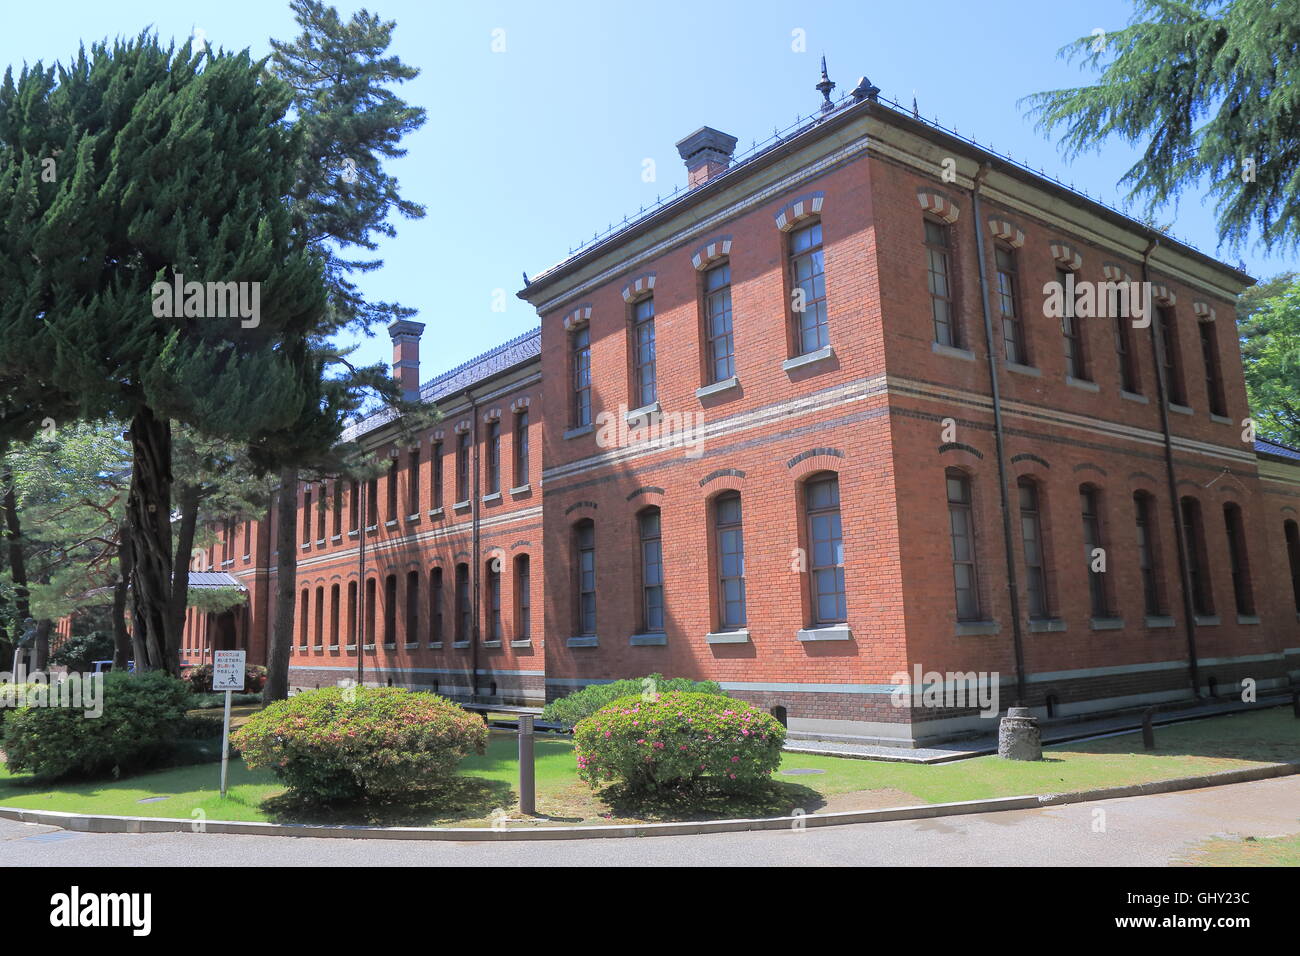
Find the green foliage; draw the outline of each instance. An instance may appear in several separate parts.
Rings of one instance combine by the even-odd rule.
[[[112,659],[114,651],[114,641],[112,635],[96,630],[88,634],[72,636],[50,655],[50,664],[67,667],[70,672],[90,672],[94,661]]]
[[[111,772],[115,776],[148,768],[168,759],[183,723],[189,694],[185,684],[161,671],[134,674],[111,672],[103,676],[103,714],[98,717],[87,717],[83,709],[56,707],[21,707],[9,715],[3,725],[3,746],[10,771],[30,771],[41,777],[55,779],[73,776],[93,776]]]
[[[1285,273],[1248,290],[1240,297],[1237,310],[1246,385],[1252,416],[1259,436],[1294,447],[1300,447],[1300,277],[1295,273]]]
[[[248,592],[234,587],[220,587],[216,588],[192,589],[188,592],[187,606],[196,609],[202,613],[222,613],[233,608],[246,604],[248,600]]]
[[[602,684],[592,684],[578,691],[550,702],[544,708],[541,719],[572,728],[580,721],[616,700],[636,694],[652,694],[670,692],[687,692],[727,696],[718,683],[711,681],[696,681],[686,678],[665,679],[661,674],[653,674],[646,677],[635,679],[625,679]]]
[[[610,781],[624,785],[630,793],[660,793],[664,791],[751,790],[766,782],[779,765],[786,731],[776,719],[749,704],[718,695],[670,691],[648,700],[640,696],[623,697],[578,723],[574,731],[579,776],[593,786]]]
[[[193,693],[188,705],[191,710],[204,709],[224,709],[225,692],[215,692],[213,693]],[[236,692],[231,694],[232,706],[240,706],[260,704],[262,700],[262,693],[240,693]]]
[[[213,668],[211,664],[201,664],[187,670],[183,678],[195,694],[204,694],[212,691]],[[260,693],[266,682],[268,672],[266,666],[245,664],[245,693],[252,694]],[[204,706],[197,703],[191,702],[190,707]],[[217,696],[224,702],[224,691]]]
[[[1300,241],[1300,113],[1296,107],[1300,81],[1300,13],[1294,0],[1138,0],[1132,23],[1123,29],[1082,37],[1060,51],[1101,73],[1096,85],[1038,93],[1028,98],[1041,130],[1063,129],[1062,146],[1070,157],[1101,146],[1112,134],[1145,150],[1123,178],[1133,197],[1145,197],[1148,217],[1187,188],[1207,178],[1216,202],[1220,239],[1234,247],[1242,245],[1256,225],[1265,246],[1295,248]]]
[[[393,798],[413,790],[435,790],[449,783],[461,759],[472,751],[483,754],[488,734],[483,720],[441,696],[397,688],[335,687],[303,692],[289,699],[273,702],[250,719],[232,738],[250,769],[269,767],[300,799],[309,802]]]

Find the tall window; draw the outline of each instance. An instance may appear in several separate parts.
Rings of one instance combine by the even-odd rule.
[[[1255,614],[1255,610],[1248,555],[1241,509],[1235,503],[1225,503],[1223,509],[1228,546],[1229,565],[1232,581],[1237,615],[1249,616]]]
[[[464,563],[458,563],[455,570],[455,641],[462,643],[469,641],[472,628],[472,613],[470,597],[469,566]]]
[[[661,517],[659,508],[647,508],[638,515],[638,524],[641,564],[642,618],[642,632],[656,633],[664,631],[664,584],[662,558]]]
[[[1121,389],[1132,394],[1139,394],[1136,371],[1135,358],[1132,349],[1132,344],[1130,330],[1130,319],[1122,315],[1116,315],[1114,319],[1115,344],[1119,367]]]
[[[314,648],[320,649],[324,646],[324,620],[325,616],[324,593],[324,586],[317,586],[315,593],[315,604],[316,612],[313,620]]]
[[[1104,572],[1093,569],[1096,562],[1094,552],[1100,549],[1104,552],[1098,490],[1090,485],[1085,485],[1080,488],[1080,496],[1085,548],[1085,566],[1088,576],[1092,617],[1106,618],[1111,616],[1106,590]]]
[[[514,442],[514,454],[515,484],[517,488],[529,484],[529,416],[526,406],[515,417]]]
[[[470,434],[468,430],[458,433],[455,464],[456,470],[456,502],[463,502],[468,501],[470,496],[469,485]]]
[[[391,574],[385,577],[384,620],[384,644],[393,646],[396,642],[397,618],[397,577]]]
[[[1286,520],[1284,524],[1284,531],[1296,613],[1300,615],[1300,527],[1295,520]]]
[[[578,635],[594,635],[596,631],[596,590],[595,539],[594,524],[589,518],[575,525],[574,534],[577,577],[576,627]]]
[[[950,470],[946,474],[946,483],[954,574],[957,618],[962,621],[978,620],[982,617],[978,591],[977,568],[970,479],[960,471]]]
[[[1075,314],[1075,305],[1073,297],[1065,297],[1061,323],[1067,372],[1070,377],[1077,380],[1089,380],[1083,337],[1080,326],[1080,320]],[[1055,271],[1057,281],[1064,293],[1072,274],[1065,270],[1059,269]]]
[[[429,596],[430,608],[430,643],[442,643],[444,635],[443,602],[443,573],[441,567],[435,567],[430,570]]]
[[[487,585],[488,632],[487,639],[491,641],[502,641],[503,630],[502,617],[502,592],[500,563],[499,559],[494,558],[486,563],[485,570]]]
[[[808,528],[811,594],[814,622],[820,624],[844,623],[847,619],[839,491],[838,480],[834,474],[813,477],[805,484],[805,498]]]
[[[633,368],[634,376],[633,393],[638,408],[652,404],[656,399],[657,386],[656,379],[655,313],[653,296],[636,302],[633,307]]]
[[[368,578],[365,584],[364,598],[365,608],[364,641],[367,646],[374,646],[376,638],[376,591],[376,578]]]
[[[355,646],[357,639],[358,613],[358,586],[356,580],[348,583],[347,615],[345,624],[347,637],[347,645]]]
[[[730,263],[725,262],[704,272],[704,298],[708,351],[710,383],[716,383],[734,376],[734,343],[732,323]]]
[[[1182,522],[1184,527],[1184,537],[1194,610],[1197,615],[1210,616],[1214,615],[1214,605],[1208,572],[1207,557],[1200,505],[1196,499],[1184,497],[1180,504]]]
[[[443,441],[438,441],[433,444],[431,454],[432,486],[432,509],[439,509],[443,508],[443,490],[444,486],[443,475]]]
[[[515,559],[515,593],[516,615],[515,631],[517,640],[527,640],[531,638],[531,589],[530,560],[528,554],[520,554]]]
[[[797,354],[807,354],[829,345],[827,309],[825,299],[824,260],[821,223],[818,221],[790,232],[789,247],[792,295],[792,306]]]
[[[419,638],[420,577],[419,571],[409,571],[407,575],[406,592],[406,611],[404,623],[404,642],[408,644],[417,643]]]
[[[1172,404],[1186,405],[1186,398],[1178,346],[1177,330],[1173,310],[1166,307],[1157,307],[1156,312],[1162,350],[1162,360],[1165,376],[1168,402]]]
[[[325,482],[321,482],[318,486],[318,501],[316,511],[316,527],[317,531],[316,536],[318,541],[323,543],[326,535],[327,495],[327,486]]]
[[[1006,362],[1025,365],[1030,364],[1021,317],[1019,312],[1017,263],[1015,254],[1011,247],[1000,243],[995,246],[995,259],[997,279],[997,299],[1001,318]]]
[[[1018,490],[1021,532],[1026,574],[1026,588],[1029,616],[1036,620],[1050,617],[1047,593],[1045,561],[1038,487],[1034,480],[1023,478],[1018,481]]]
[[[743,529],[741,495],[730,491],[719,496],[715,503],[715,534],[719,588],[719,628],[724,631],[744,628],[746,624]]]
[[[591,405],[591,374],[590,331],[589,326],[585,326],[570,333],[570,361],[572,377],[572,406],[571,410],[573,427],[582,427],[592,423]]]
[[[1208,322],[1199,322],[1198,327],[1205,370],[1207,393],[1210,412],[1221,417],[1226,415],[1226,404],[1220,368],[1219,353],[1214,323]]]
[[[418,515],[420,511],[420,452],[418,447],[414,447],[409,450],[408,469],[408,502],[407,506],[409,515]]]
[[[1157,561],[1155,548],[1154,503],[1152,496],[1144,492],[1137,492],[1134,496],[1139,566],[1143,592],[1145,615],[1154,617],[1163,615],[1163,608],[1159,595]]]
[[[368,529],[376,528],[378,524],[378,478],[371,478],[366,483],[365,491],[366,505],[366,523]]]
[[[251,555],[251,534],[252,520],[244,522],[243,531],[243,553],[246,558]],[[337,524],[337,515],[336,517],[336,526]]]
[[[303,545],[309,545],[311,540],[312,508],[312,491],[310,487],[306,487],[304,491],[303,521],[302,540]]]
[[[309,609],[309,590],[304,588],[301,593],[300,600],[299,631],[299,639],[298,644],[301,649],[305,649],[308,645]]]
[[[337,538],[342,535],[342,523],[344,488],[343,481],[335,479],[333,485],[333,502],[331,532],[332,537]]]
[[[340,606],[340,587],[337,583],[331,586],[330,599],[330,612],[329,645],[336,648],[339,642]]]
[[[390,458],[390,463],[386,479],[386,521],[398,521],[398,484],[399,458],[394,455]]]
[[[924,228],[927,263],[928,289],[931,299],[935,342],[955,348],[961,345],[954,317],[954,300],[951,282],[950,231],[947,226],[929,219],[924,219]]]
[[[487,455],[486,494],[492,494],[499,493],[501,472],[500,463],[500,421],[495,419],[488,423],[487,430]]]
[[[351,481],[349,484],[348,499],[349,519],[349,530],[354,533],[359,530],[360,512],[360,487],[358,481]]]

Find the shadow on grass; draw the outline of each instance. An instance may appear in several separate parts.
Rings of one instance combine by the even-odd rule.
[[[1162,756],[1206,757],[1266,762],[1293,762],[1300,759],[1300,720],[1293,716],[1289,707],[1277,707],[1264,710],[1248,711],[1154,728],[1155,750],[1144,750],[1140,732],[1098,739],[1054,744],[1051,748],[1069,752],[1101,755],[1130,754]]]
[[[598,797],[610,807],[615,817],[632,818],[653,822],[666,822],[785,816],[798,809],[806,813],[814,812],[827,804],[823,795],[807,786],[780,781],[770,781],[759,788],[743,791],[709,788],[680,791],[667,790],[654,793],[641,793],[629,790],[624,784],[613,784],[599,791]]]
[[[324,804],[302,800],[290,792],[269,798],[261,803],[260,808],[275,823],[317,825],[423,826],[470,820],[482,823],[496,808],[509,808],[516,800],[510,784],[478,777],[460,776],[438,789],[403,795],[401,799],[339,802]]]

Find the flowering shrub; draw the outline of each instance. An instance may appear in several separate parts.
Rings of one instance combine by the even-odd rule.
[[[212,691],[213,668],[211,664],[202,664],[191,668],[184,674],[182,679],[189,683],[191,690],[196,693],[204,693]],[[267,679],[267,668],[259,665],[245,664],[245,693],[261,693]]]
[[[779,765],[786,731],[775,718],[744,702],[716,695],[671,691],[646,700],[639,696],[621,698],[578,723],[574,730],[579,776],[593,786],[605,781],[621,782],[634,792],[711,788],[750,789],[766,781]]]
[[[718,684],[711,681],[695,681],[688,678],[666,678],[656,673],[643,678],[625,679],[602,684],[591,684],[580,690],[552,701],[546,705],[541,719],[571,728],[580,721],[616,700],[633,694],[652,694],[680,691],[726,696]]]
[[[485,753],[487,733],[483,720],[441,696],[398,688],[334,687],[302,692],[287,700],[274,702],[248,720],[231,738],[250,768],[268,767],[301,799],[318,802],[388,797],[409,791],[435,789],[450,781],[459,762],[471,751]]]

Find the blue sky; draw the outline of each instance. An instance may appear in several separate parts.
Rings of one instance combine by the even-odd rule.
[[[844,94],[864,73],[891,98],[910,104],[914,91],[922,114],[1116,204],[1121,195],[1116,183],[1136,155],[1120,142],[1068,164],[1023,114],[1016,101],[1028,93],[1086,82],[1089,75],[1056,56],[1071,39],[1127,24],[1133,8],[1129,0],[929,2],[727,0],[634,2],[564,0],[460,3],[449,0],[374,0],[367,8],[398,23],[394,52],[423,72],[400,93],[429,112],[427,125],[406,141],[410,155],[391,165],[405,196],[429,207],[424,221],[397,221],[398,235],[379,250],[387,265],[362,283],[373,296],[416,307],[427,326],[421,351],[424,380],[532,327],[537,317],[516,295],[524,270],[533,276],[567,255],[570,248],[684,182],[685,172],[673,143],[703,124],[737,135],[743,149],[815,110],[820,54]],[[5,3],[0,66],[69,59],[80,43],[155,28],[162,37],[182,40],[200,28],[211,44],[266,55],[269,38],[297,35],[287,3],[279,0],[65,0],[61,4]],[[1193,194],[1159,218],[1181,238],[1263,278],[1294,266],[1294,256],[1217,250],[1212,210]],[[383,332],[363,345],[361,361],[390,361],[392,348]],[[655,182],[642,180],[647,158],[655,163]],[[341,14],[361,5],[340,1]]]

